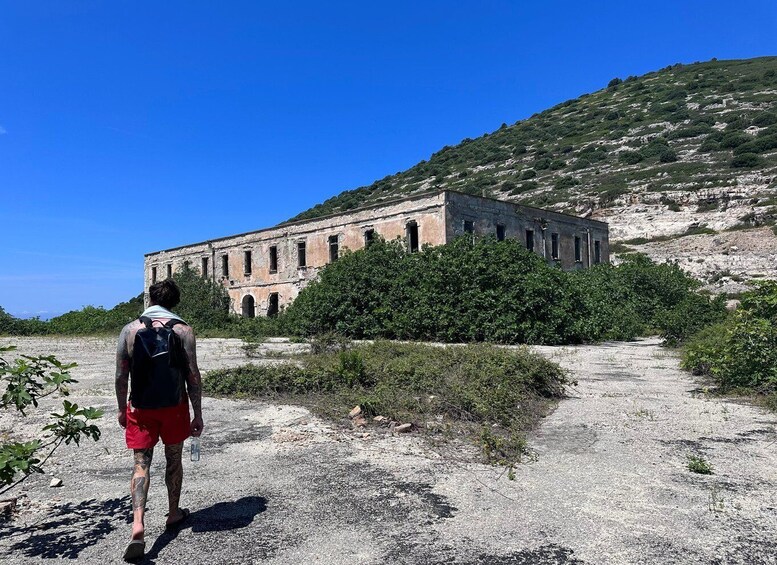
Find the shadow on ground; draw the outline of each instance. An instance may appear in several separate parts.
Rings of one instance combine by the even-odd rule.
[[[166,531],[157,538],[152,546],[146,554],[143,563],[151,564],[158,558],[161,551],[178,536],[179,532],[185,529],[190,529],[194,532],[220,532],[244,528],[250,525],[256,516],[267,510],[267,498],[255,496],[247,496],[234,501],[217,503],[209,507],[193,512],[182,527],[171,531]]]
[[[98,543],[121,524],[130,523],[128,510],[130,502],[128,496],[101,501],[94,499],[75,504],[68,503],[53,509],[45,519],[35,523],[21,526],[8,525],[0,528],[0,535],[5,539],[18,538],[9,548],[10,555],[16,553],[32,557],[77,559],[83,550]]]

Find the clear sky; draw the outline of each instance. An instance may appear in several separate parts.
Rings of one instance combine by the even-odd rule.
[[[0,0],[0,306],[18,315],[59,313],[91,304],[110,307],[142,292],[143,253],[274,225],[331,196],[409,167],[441,148],[515,122],[562,101],[602,88],[612,77],[642,74],[674,63],[777,55],[777,4],[774,0],[726,2],[720,0],[592,1],[506,1],[274,2],[252,1]]]

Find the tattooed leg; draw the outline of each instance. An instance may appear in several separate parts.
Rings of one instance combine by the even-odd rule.
[[[182,458],[183,442],[177,444],[167,445],[165,447],[166,464],[165,481],[168,491],[169,511],[167,523],[173,523],[181,518],[179,511],[179,502],[181,493],[183,473]]]
[[[133,473],[131,481],[131,495],[133,511],[133,516],[132,539],[143,539],[144,535],[144,516],[150,481],[150,467],[153,455],[153,448],[147,449],[138,449],[134,450],[134,464]]]

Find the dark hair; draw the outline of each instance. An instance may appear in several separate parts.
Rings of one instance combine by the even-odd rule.
[[[149,297],[152,305],[158,305],[168,309],[174,308],[180,301],[180,291],[173,279],[168,278],[150,286],[149,291]]]

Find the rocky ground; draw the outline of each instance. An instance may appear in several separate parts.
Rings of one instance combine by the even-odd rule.
[[[393,435],[376,428],[366,438],[344,425],[323,423],[301,408],[246,400],[205,399],[206,426],[200,462],[185,461],[184,503],[193,511],[189,523],[176,535],[163,533],[165,505],[161,452],[154,461],[147,527],[147,563],[379,564],[486,564],[777,563],[777,418],[747,403],[716,398],[677,367],[677,358],[652,339],[638,342],[538,349],[574,372],[579,384],[529,439],[537,460],[517,467],[514,482],[500,469],[473,462],[471,448],[422,441],[416,434]],[[131,461],[115,418],[113,394],[113,340],[14,338],[23,353],[51,353],[78,362],[73,398],[79,403],[106,408],[101,442],[66,448],[49,462],[48,469],[64,486],[49,488],[52,476],[34,476],[19,489],[19,509],[11,522],[0,523],[0,561],[17,564],[78,560],[88,563],[118,563],[130,530],[128,486]],[[247,361],[238,341],[213,339],[200,341],[201,365],[205,370]],[[0,437],[24,436],[40,419],[21,420],[4,413],[0,417]],[[713,475],[696,475],[687,468],[687,455],[702,456],[713,465]],[[272,343],[268,363],[293,345]]]
[[[738,293],[748,290],[752,281],[768,279],[777,279],[777,238],[769,226],[753,229],[687,236],[666,241],[659,241],[636,245],[628,245],[632,250],[644,253],[658,263],[673,262],[694,277],[705,282],[704,288],[714,293]]]

